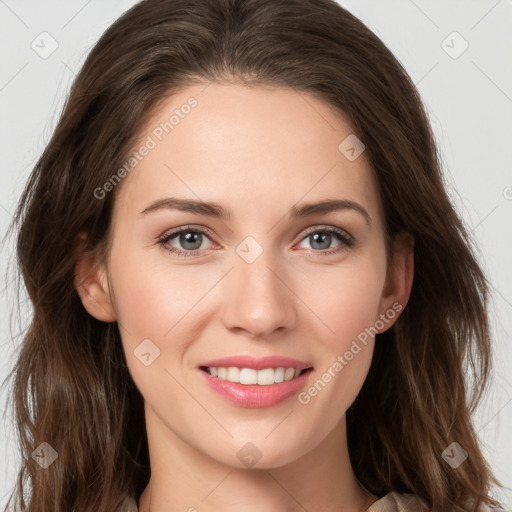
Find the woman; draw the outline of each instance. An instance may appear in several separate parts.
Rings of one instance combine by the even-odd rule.
[[[473,254],[470,241],[444,190],[436,146],[421,100],[407,73],[380,40],[356,18],[331,0],[146,0],[131,8],[106,31],[89,55],[72,88],[56,131],[29,179],[16,213],[18,262],[35,311],[14,371],[15,409],[25,463],[19,474],[17,510],[45,511],[284,510],[396,511],[401,510],[484,510],[497,503],[488,493],[497,482],[479,447],[471,416],[484,390],[492,363],[486,305],[488,283]],[[468,360],[473,371],[473,392],[468,402],[464,370]],[[29,477],[33,493],[25,503],[23,477]]]

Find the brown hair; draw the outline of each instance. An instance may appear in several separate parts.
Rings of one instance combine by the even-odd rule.
[[[361,391],[347,413],[349,451],[355,474],[365,487],[380,497],[391,491],[415,493],[436,511],[475,510],[480,503],[498,504],[489,494],[491,484],[499,485],[481,451],[471,418],[488,382],[492,362],[487,309],[488,283],[473,253],[473,244],[445,191],[436,144],[421,99],[408,74],[384,44],[363,23],[332,0],[144,0],[125,12],[102,36],[88,56],[71,89],[53,136],[34,168],[20,200],[12,226],[18,227],[17,260],[34,311],[14,370],[13,390],[16,424],[24,461],[16,485],[17,510],[111,512],[128,496],[137,499],[149,480],[150,472],[142,396],[129,375],[117,323],[102,323],[87,313],[74,286],[74,269],[81,250],[95,251],[101,259],[107,252],[113,202],[119,186],[99,200],[94,193],[122,166],[140,134],[141,127],[168,96],[192,83],[238,81],[248,86],[275,85],[313,94],[350,119],[357,137],[366,145],[365,155],[374,169],[384,210],[386,234],[390,241],[402,231],[414,236],[415,277],[409,303],[393,328],[377,336],[371,369]],[[470,455],[456,470],[442,459],[442,452],[456,440]],[[43,442],[49,443],[59,457],[45,470],[30,455]],[[81,247],[74,242],[81,231],[88,233],[87,246]],[[29,502],[25,501],[27,476],[32,487]],[[465,379],[465,370],[471,371],[471,387]]]

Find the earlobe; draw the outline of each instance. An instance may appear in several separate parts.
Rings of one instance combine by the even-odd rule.
[[[389,317],[384,329],[379,329],[379,332],[383,332],[390,328],[398,318],[400,313],[406,306],[408,302],[412,288],[414,276],[414,240],[411,234],[405,233],[400,233],[395,239],[393,246],[393,255],[383,292],[381,300],[381,315]]]
[[[116,317],[113,305],[110,299],[108,279],[105,265],[98,262],[95,254],[90,252],[81,251],[75,267],[74,278],[74,285],[78,293],[85,308],[92,317],[104,322],[114,322]],[[84,245],[85,235],[80,233],[76,244],[81,247]]]

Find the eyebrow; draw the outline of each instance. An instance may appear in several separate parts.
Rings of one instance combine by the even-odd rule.
[[[218,203],[172,197],[160,199],[152,203],[139,213],[143,216],[153,212],[164,209],[173,209],[208,216],[222,220],[230,220],[232,217],[232,212]],[[367,224],[371,227],[372,223],[371,217],[365,208],[358,203],[351,200],[341,199],[333,199],[312,203],[308,203],[298,206],[293,205],[290,209],[288,214],[290,218],[303,218],[315,215],[326,214],[337,211],[346,210],[352,210],[358,212],[364,217]]]

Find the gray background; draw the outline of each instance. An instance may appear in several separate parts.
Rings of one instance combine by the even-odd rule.
[[[403,0],[345,0],[340,2],[370,27],[388,46],[403,64],[418,87],[425,103],[440,147],[450,194],[479,246],[481,261],[493,285],[491,312],[495,350],[495,377],[490,391],[474,418],[485,454],[501,482],[512,487],[512,377],[510,371],[512,360],[511,340],[512,324],[512,271],[510,266],[512,210],[512,58],[512,0],[437,1]],[[105,29],[125,10],[136,2],[129,0],[65,0],[60,1],[0,0],[0,234],[4,235],[29,172],[49,140],[69,86],[88,52]],[[14,362],[22,328],[26,327],[30,307],[22,295],[21,321],[17,321],[12,269],[13,251],[12,241],[1,247],[0,268],[3,282],[0,297],[0,341],[1,345],[0,378],[4,379]],[[10,408],[11,397],[3,387],[0,406],[6,414],[0,426],[0,506],[4,505],[15,481],[18,458]],[[512,509],[512,491],[501,492],[497,490],[494,495]]]

